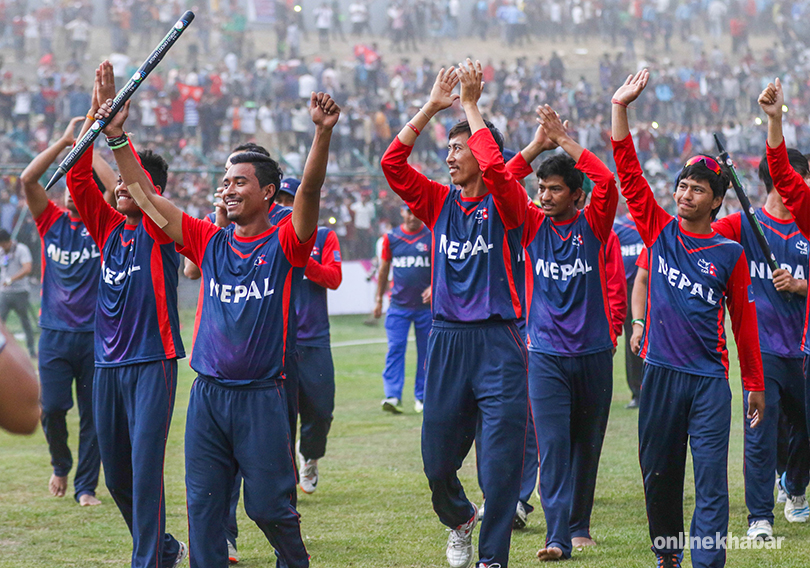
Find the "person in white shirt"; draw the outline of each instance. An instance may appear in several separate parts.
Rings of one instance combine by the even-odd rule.
[[[30,306],[29,301],[29,292],[26,277],[32,272],[32,258],[29,248],[24,244],[12,240],[10,235],[7,231],[0,229],[0,320],[5,323],[9,314],[13,310],[17,315],[23,328],[29,353],[32,358],[36,356],[34,332],[29,315]]]
[[[323,2],[320,7],[315,9],[314,12],[316,28],[319,34],[319,43],[320,49],[329,49],[329,37],[332,24],[333,12],[326,2]]]

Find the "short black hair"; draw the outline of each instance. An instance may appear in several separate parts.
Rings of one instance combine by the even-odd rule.
[[[539,180],[547,179],[553,176],[560,176],[568,187],[572,193],[578,189],[582,188],[584,181],[584,174],[576,168],[576,161],[566,154],[557,154],[542,162],[536,171],[536,175]]]
[[[11,236],[9,232],[8,231],[4,229],[0,229],[0,242],[7,242],[11,240]]]
[[[150,150],[141,150],[138,153],[143,169],[148,173],[151,178],[153,185],[161,188],[161,193],[165,192],[167,183],[169,166],[165,159],[158,154]]]
[[[247,151],[235,155],[231,160],[232,165],[243,163],[251,163],[254,167],[255,174],[261,187],[273,184],[277,192],[283,175],[282,170],[277,162],[268,156],[259,153]]]
[[[468,120],[464,120],[453,126],[448,133],[448,140],[460,134],[467,134],[469,138],[472,133]],[[501,132],[489,120],[484,120],[485,124],[492,135],[502,155],[503,155],[504,145],[504,138]]]
[[[712,190],[713,196],[715,198],[719,197],[723,199],[730,183],[730,175],[720,161],[711,156],[699,153],[696,157],[700,156],[717,162],[721,168],[721,172],[719,175],[707,166],[702,160],[683,167],[676,180],[675,185],[676,190],[681,180],[689,178],[695,180],[708,182]],[[712,210],[712,219],[714,220],[722,205],[722,200],[721,205]]]
[[[810,164],[807,158],[798,149],[792,148],[787,149],[789,162],[793,169],[803,177],[806,177],[810,171]],[[758,167],[758,176],[765,186],[767,194],[771,192],[773,188],[773,181],[769,169],[767,161],[767,155],[764,153]]]
[[[234,148],[231,152],[231,154],[238,152],[250,152],[260,154],[265,156],[270,157],[269,151],[265,148],[253,142],[246,142],[248,143],[241,144]]]

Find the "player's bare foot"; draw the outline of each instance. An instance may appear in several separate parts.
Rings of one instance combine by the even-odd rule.
[[[542,561],[550,561],[561,560],[563,556],[562,550],[557,547],[551,546],[539,550],[537,553],[537,558]]]
[[[579,549],[586,547],[592,546],[596,546],[597,543],[592,539],[587,537],[573,537],[572,540],[572,547]]]
[[[101,501],[93,495],[87,494],[82,494],[79,498],[79,505],[83,507],[88,506],[93,506],[100,505]]]
[[[67,489],[68,480],[67,476],[62,477],[52,474],[52,475],[49,481],[49,489],[52,495],[56,497],[64,497]]]

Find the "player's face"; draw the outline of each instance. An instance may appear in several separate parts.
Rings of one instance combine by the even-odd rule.
[[[718,207],[722,204],[722,197],[715,198],[709,182],[704,180],[699,180],[691,178],[686,178],[681,180],[676,188],[674,197],[679,217],[691,221],[699,221],[711,217],[712,210]]]
[[[114,192],[116,199],[116,206],[119,212],[125,215],[130,216],[140,215],[141,211],[129,193],[126,185],[120,175],[119,175]]]
[[[554,175],[538,180],[538,193],[537,197],[542,210],[545,215],[555,220],[567,220],[575,215],[577,208],[577,202],[583,193],[580,188],[573,192],[564,181],[562,176]]]
[[[408,208],[402,208],[401,212],[403,220],[403,224],[405,228],[408,232],[413,233],[418,232],[421,228],[423,224]]]
[[[467,141],[469,137],[467,134],[459,134],[450,139],[448,143],[448,155],[446,159],[452,183],[458,186],[463,187],[473,182],[477,177],[481,175],[479,165],[468,146]]]
[[[285,191],[278,191],[275,198],[275,202],[282,206],[287,207],[292,207],[294,204],[294,197]]]
[[[267,215],[268,207],[268,200],[272,198],[272,189],[268,191],[268,187],[262,188],[256,176],[254,165],[247,162],[231,165],[222,181],[222,198],[226,207],[226,215],[229,220],[238,224],[246,224],[257,215]]]

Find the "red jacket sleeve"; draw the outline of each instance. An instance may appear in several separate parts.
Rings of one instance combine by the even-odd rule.
[[[294,228],[292,221],[292,215],[286,217],[277,225],[279,232],[279,240],[284,254],[288,261],[295,267],[306,267],[317,236],[317,230],[315,230],[310,238],[305,242],[300,242]]]
[[[476,159],[483,174],[483,180],[487,188],[492,194],[496,207],[507,230],[513,229],[523,224],[525,217],[528,201],[528,196],[524,187],[507,169],[500,151],[490,131],[486,128],[473,133],[467,141],[469,148]]]
[[[618,202],[618,191],[614,175],[599,158],[585,148],[576,166],[581,171],[594,183],[594,188],[590,203],[583,212],[591,228],[602,243],[607,243],[611,235]]]
[[[620,243],[618,237],[615,232],[611,230],[606,245],[606,272],[608,300],[614,333],[617,338],[622,334],[627,313],[628,305],[627,283],[625,275]]]
[[[533,173],[533,170],[531,166],[525,159],[519,151],[506,165],[507,170],[508,170],[516,180],[521,180]]]
[[[142,221],[147,232],[155,241],[159,245],[171,243],[172,239],[161,229],[155,223],[147,214],[143,214]],[[152,185],[151,189],[157,193],[157,191],[152,181],[151,175],[144,169],[139,156],[132,141],[129,142],[128,147],[143,170]],[[163,188],[164,192],[167,188]]]
[[[649,270],[649,259],[648,250],[645,246],[641,251],[636,261],[636,266],[644,270]]]
[[[126,217],[107,203],[93,178],[92,171],[93,150],[89,147],[66,176],[67,186],[85,226],[99,248],[102,249],[112,230],[119,224],[125,221]]]
[[[628,208],[635,222],[641,237],[647,247],[651,246],[662,230],[673,218],[657,203],[653,192],[643,175],[634,147],[632,136],[630,135],[619,141],[612,140],[614,156],[616,163],[622,193],[626,199]]]
[[[390,187],[398,196],[404,200],[415,216],[421,220],[432,230],[449,191],[448,187],[429,179],[409,165],[407,161],[413,147],[402,144],[396,136],[381,159],[381,167]]]
[[[181,254],[188,258],[200,268],[202,266],[202,262],[206,248],[212,237],[221,229],[217,226],[206,221],[197,219],[183,213],[182,220],[183,246],[177,245],[176,250]]]
[[[308,260],[305,270],[305,276],[314,283],[326,288],[334,290],[338,288],[342,280],[342,274],[340,250],[339,242],[335,233],[330,230],[326,238],[321,254],[322,264],[311,257]]]
[[[767,162],[774,187],[782,197],[785,205],[792,215],[799,229],[806,238],[810,239],[810,190],[801,175],[793,169],[789,162],[787,150],[784,140],[778,148],[771,148],[766,145]]]
[[[741,227],[742,213],[738,212],[720,219],[712,223],[712,229],[723,237],[736,242],[741,242]]]
[[[390,248],[390,243],[388,234],[386,233],[382,238],[381,260],[390,262],[392,259],[392,254]]]
[[[42,213],[35,219],[35,222],[39,235],[43,238],[57,220],[63,215],[63,211],[57,207],[53,201],[48,200],[46,207]]]
[[[536,235],[545,217],[541,209],[533,203],[527,203],[527,207],[525,217],[525,223],[522,238],[522,244],[524,248],[529,246]]]
[[[750,277],[744,252],[742,252],[734,269],[727,283],[727,303],[732,323],[732,328],[737,347],[744,389],[750,391],[764,391],[763,371],[758,330],[756,307],[753,296]]]

